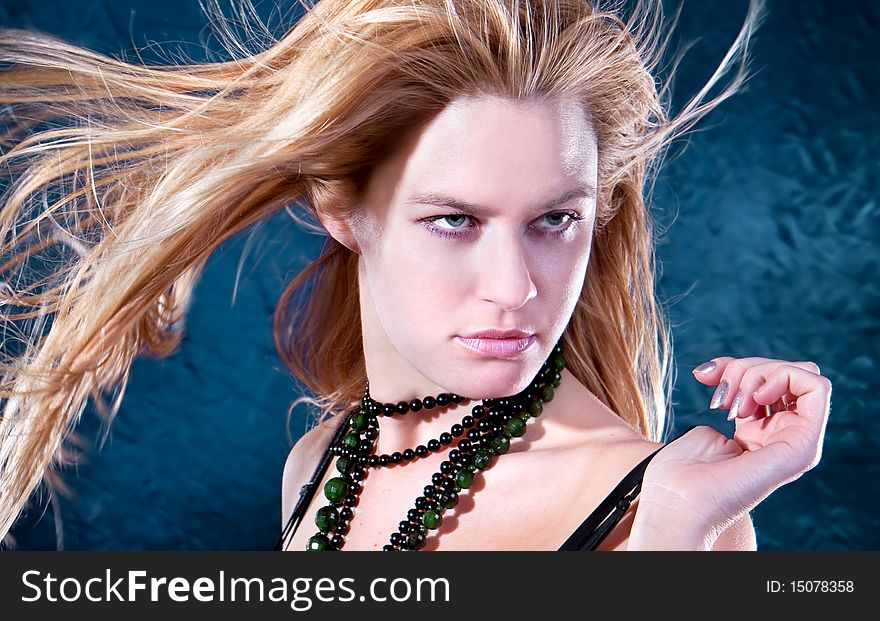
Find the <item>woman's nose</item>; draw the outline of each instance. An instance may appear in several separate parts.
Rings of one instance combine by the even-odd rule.
[[[524,250],[519,243],[510,240],[510,238],[499,235],[497,239],[487,242],[486,252],[480,257],[481,264],[478,268],[480,273],[478,294],[480,298],[495,303],[506,311],[512,311],[521,307],[529,300],[537,295],[537,289],[532,279]]]

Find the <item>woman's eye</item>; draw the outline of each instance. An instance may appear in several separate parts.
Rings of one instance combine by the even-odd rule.
[[[442,223],[444,220],[452,226],[446,227],[440,227],[450,230],[454,230],[464,228],[463,225],[468,217],[467,215],[461,214],[450,214],[441,216],[431,220],[435,223]]]
[[[470,230],[477,227],[473,224],[467,224],[473,218],[466,214],[447,214],[428,217],[421,220],[433,234],[450,239],[458,238],[470,233]],[[541,234],[552,236],[560,235],[566,232],[575,223],[583,219],[581,215],[574,211],[564,211],[560,212],[553,212],[540,217],[537,224],[530,225],[531,229]],[[546,222],[546,226],[540,223]]]

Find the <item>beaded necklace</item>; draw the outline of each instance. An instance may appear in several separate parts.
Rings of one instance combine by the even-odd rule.
[[[379,416],[393,416],[461,403],[463,396],[450,393],[394,404],[376,402],[370,396],[367,381],[361,404],[350,411],[344,423],[348,429],[339,442],[329,448],[337,457],[335,466],[339,474],[325,483],[324,494],[329,503],[317,511],[315,519],[318,532],[308,540],[306,551],[339,551],[343,546],[368,469],[413,461],[457,442],[416,501],[382,551],[416,551],[424,547],[428,532],[441,526],[443,513],[458,504],[460,492],[473,484],[476,472],[491,467],[495,457],[508,452],[511,439],[523,436],[527,420],[541,415],[544,403],[552,400],[565,364],[561,343],[558,342],[538,373],[527,388],[514,396],[484,399],[447,432],[432,440],[401,452],[377,455],[376,448],[379,431]]]

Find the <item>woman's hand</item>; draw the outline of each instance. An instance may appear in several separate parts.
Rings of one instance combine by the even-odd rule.
[[[710,408],[733,409],[736,429],[732,440],[708,426],[698,426],[663,448],[651,462],[646,470],[631,538],[637,549],[646,549],[649,540],[664,537],[668,542],[687,541],[705,549],[728,527],[779,487],[798,478],[820,462],[825,429],[830,409],[831,383],[813,362],[791,362],[756,357],[737,359],[721,356],[694,369],[694,376],[703,384],[717,386]]]

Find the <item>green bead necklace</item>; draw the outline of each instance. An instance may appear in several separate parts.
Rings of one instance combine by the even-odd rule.
[[[376,455],[376,448],[379,431],[378,417],[398,415],[460,403],[465,398],[450,393],[394,404],[381,404],[370,398],[368,381],[361,404],[349,412],[344,423],[348,430],[330,450],[335,455],[338,474],[325,483],[324,494],[329,503],[317,511],[314,521],[319,531],[308,540],[306,551],[338,551],[343,547],[368,468],[407,463],[457,443],[416,502],[382,551],[415,551],[425,547],[427,533],[440,527],[444,512],[458,505],[460,492],[473,484],[475,474],[491,466],[495,457],[509,451],[511,439],[523,436],[528,419],[542,415],[543,403],[551,401],[560,382],[565,363],[560,340],[527,389],[513,396],[485,399],[449,431],[422,445],[389,455]]]

